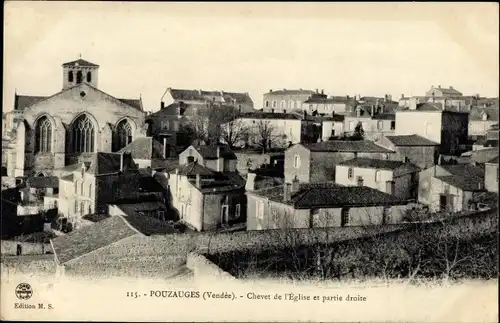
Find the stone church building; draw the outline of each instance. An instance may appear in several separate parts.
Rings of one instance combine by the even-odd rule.
[[[122,99],[116,98],[98,89],[98,76],[99,66],[81,59],[62,64],[63,74],[63,90],[49,97],[39,97],[35,100],[23,100],[31,103],[26,106],[15,106],[14,109],[22,109],[23,118],[17,127],[15,156],[11,156],[12,161],[9,166],[13,168],[14,176],[51,176],[55,169],[78,163],[90,162],[94,153],[99,152],[116,152],[130,143],[135,139],[146,136],[147,125],[141,99]]]

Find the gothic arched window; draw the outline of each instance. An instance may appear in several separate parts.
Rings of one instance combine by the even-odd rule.
[[[95,131],[94,126],[86,114],[80,116],[77,120],[75,120],[72,126],[72,138],[73,152],[94,152],[95,140]]]
[[[115,151],[118,151],[132,142],[132,129],[130,123],[126,120],[122,120],[117,126],[115,132]]]
[[[91,82],[91,72],[89,72],[91,71],[87,72],[87,82]]]
[[[35,128],[35,152],[51,152],[51,135],[52,129],[51,124],[48,118],[44,116],[37,121]]]
[[[82,72],[83,71],[78,71],[76,75],[76,83],[79,84],[82,82],[82,77],[83,79]]]
[[[73,82],[73,71],[69,71],[68,76],[68,80],[69,82]]]

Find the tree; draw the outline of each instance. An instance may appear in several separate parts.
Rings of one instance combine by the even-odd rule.
[[[354,132],[350,138],[353,140],[362,140],[364,137],[364,131],[361,121],[360,123],[359,121],[354,130]]]
[[[222,119],[226,121],[221,127],[221,139],[231,147],[229,148],[233,148],[237,143],[248,140],[248,135],[249,129],[245,124],[240,118],[240,113],[236,109],[232,108],[227,108],[220,112],[224,113],[221,115]]]
[[[261,148],[263,153],[267,152],[277,141],[281,137],[277,132],[275,127],[272,123],[267,120],[260,120],[255,123],[253,130],[253,139],[256,144]]]

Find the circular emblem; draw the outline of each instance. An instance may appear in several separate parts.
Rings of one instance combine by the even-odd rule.
[[[15,291],[17,298],[21,299],[22,300],[26,300],[32,297],[33,291],[30,285],[26,283],[21,283],[16,287]]]

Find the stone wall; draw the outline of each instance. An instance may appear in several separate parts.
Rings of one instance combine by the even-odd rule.
[[[209,260],[204,256],[194,252],[188,253],[186,267],[193,271],[195,276],[204,280],[207,279],[224,279],[235,280],[234,276],[223,270],[218,266]]]
[[[50,244],[36,243],[21,242],[6,240],[1,240],[1,255],[17,255],[17,246],[21,244],[22,250],[22,255],[42,255],[48,251],[52,251]]]

